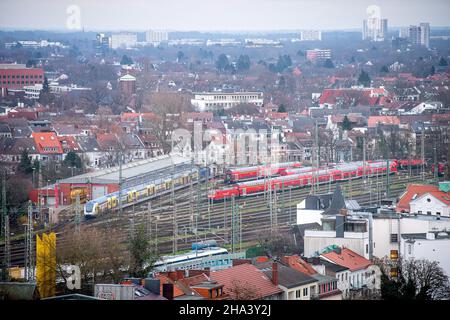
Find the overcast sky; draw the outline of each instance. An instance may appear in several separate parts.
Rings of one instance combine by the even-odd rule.
[[[425,22],[430,22],[432,26],[450,26],[450,0],[280,0],[0,0],[0,28],[41,29],[49,29],[68,30],[67,21],[74,27],[80,21],[85,30],[143,30],[151,28],[174,30],[225,31],[285,30],[312,29],[340,29],[361,28],[363,19],[367,17],[366,8],[371,5],[379,6],[382,17],[389,18],[389,26],[403,26]],[[80,11],[79,20],[73,11],[66,13],[70,5],[76,5]]]

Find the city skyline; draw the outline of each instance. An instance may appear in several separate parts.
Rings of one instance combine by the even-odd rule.
[[[368,17],[367,8],[373,4],[381,8],[381,16],[389,20],[389,24],[392,28],[428,22],[435,27],[450,26],[450,20],[446,14],[450,9],[450,1],[436,0],[427,2],[399,0],[394,3],[384,0],[380,0],[374,3],[368,0],[359,1],[355,4],[347,0],[335,1],[267,0],[258,1],[252,0],[241,3],[236,0],[231,0],[226,3],[215,1],[194,0],[190,1],[170,0],[164,2],[135,0],[126,7],[118,0],[107,1],[102,0],[93,2],[84,0],[74,1],[63,0],[56,3],[45,0],[38,3],[28,0],[11,1],[7,0],[0,2],[0,29],[32,29],[70,31],[83,30],[90,31],[108,30],[113,31],[119,30],[142,31],[149,29],[161,29],[171,31],[214,31],[231,32],[248,31],[252,32],[265,31],[282,31],[306,29],[332,30],[361,29],[362,20]],[[67,27],[68,20],[74,17],[80,21],[79,29],[71,29]],[[20,16],[13,14],[18,10],[22,11]],[[406,7],[409,15],[403,14]],[[103,12],[99,18],[98,12]],[[40,18],[36,19],[37,13]]]

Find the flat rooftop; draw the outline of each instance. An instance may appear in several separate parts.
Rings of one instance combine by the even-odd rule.
[[[152,158],[129,163],[122,165],[122,181],[133,180],[137,178],[142,178],[150,176],[155,179],[159,178],[163,175],[166,175],[171,172],[172,164],[175,168],[175,173],[185,169],[191,166],[191,159],[177,155],[163,155]],[[61,180],[60,183],[75,184],[93,183],[106,184],[110,184],[119,183],[119,166],[109,168],[88,173]]]

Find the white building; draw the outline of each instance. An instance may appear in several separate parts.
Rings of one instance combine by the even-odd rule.
[[[146,33],[146,42],[149,43],[154,43],[167,42],[169,39],[168,32],[163,30],[148,30]]]
[[[428,23],[420,23],[420,29],[421,31],[420,36],[421,44],[426,47],[429,48],[430,32],[430,24]]]
[[[442,232],[408,234],[402,235],[400,250],[400,254],[403,258],[408,259],[412,258],[417,260],[420,259],[425,259],[431,261],[435,261],[439,262],[439,266],[443,269],[448,277],[450,277],[450,231]]]
[[[25,93],[25,97],[29,99],[39,99],[41,90],[42,90],[43,86],[42,84],[33,84],[35,85],[24,86],[23,88]]]
[[[377,17],[373,17],[363,21],[363,40],[378,41],[383,41],[386,39],[388,26],[388,20],[386,19],[381,19]]]
[[[410,203],[411,212],[415,212],[419,214],[436,215],[434,216],[450,217],[450,196],[443,196],[436,192],[428,192],[412,200]]]
[[[322,39],[320,30],[302,30],[300,33],[300,41],[321,41]]]
[[[191,104],[199,111],[213,110],[220,109],[227,109],[231,108],[240,104],[253,104],[257,106],[263,106],[263,92],[236,92],[232,93],[218,92],[212,92],[210,93],[196,93],[193,99],[191,99]]]
[[[331,59],[331,50],[329,49],[313,49],[311,50],[306,50],[306,58],[307,60],[315,62],[316,61],[321,61],[329,59]]]
[[[442,103],[440,102],[424,102],[419,104],[413,108],[408,112],[405,112],[405,114],[421,114],[429,112],[437,112],[437,110],[442,108]]]
[[[111,39],[111,48],[113,49],[122,48],[120,47],[128,48],[133,47],[137,45],[137,35],[136,33],[124,32],[119,32],[121,33],[112,34]]]

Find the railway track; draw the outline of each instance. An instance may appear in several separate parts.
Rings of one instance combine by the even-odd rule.
[[[219,203],[210,203],[203,199],[197,199],[198,195],[205,197],[203,185],[201,194],[191,193],[189,189],[180,190],[175,195],[176,219],[178,225],[177,250],[184,250],[189,249],[190,243],[202,239],[216,239],[220,243],[228,243],[231,230],[231,209],[229,200]],[[125,243],[129,240],[131,223],[135,226],[144,225],[151,235],[151,241],[160,254],[171,253],[173,248],[174,209],[170,195],[166,195],[152,201],[150,213],[148,203],[142,203],[126,209],[120,217],[117,213],[106,214],[95,219],[82,222],[86,228],[104,228],[113,229],[116,237]],[[240,212],[242,216],[242,242],[249,242],[257,240],[271,230],[270,208],[267,199],[262,195],[245,198],[236,198],[236,203],[240,208]],[[305,198],[311,191],[310,187],[298,189],[286,190],[277,194],[276,217],[278,231],[288,231],[295,222],[296,218],[296,204]],[[362,205],[376,204],[383,196],[379,194],[386,186],[386,177],[372,178],[370,183],[364,184],[364,180],[358,179],[339,183],[347,198],[356,200]],[[403,172],[390,177],[390,191],[392,197],[397,197],[403,192],[407,182],[422,182],[420,175],[409,178]],[[15,244],[11,249],[11,259],[12,265],[19,265],[24,262],[24,245]],[[316,193],[334,192],[334,184],[325,184],[319,186]],[[65,227],[74,223],[72,218],[55,227],[55,231],[60,232]],[[63,247],[67,244],[61,232],[58,236],[58,246]],[[197,234],[192,234],[192,228],[197,219]],[[0,259],[3,259],[3,245],[0,250]]]

